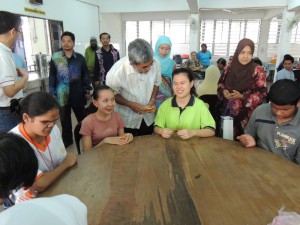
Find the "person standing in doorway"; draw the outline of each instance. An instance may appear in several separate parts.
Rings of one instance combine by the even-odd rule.
[[[16,66],[12,54],[12,49],[14,46],[18,36],[22,32],[21,27],[21,20],[20,16],[4,11],[0,11],[0,131],[4,132],[8,131],[18,124],[19,121],[13,115],[10,110],[10,101],[13,99],[18,99],[23,97],[23,93],[22,89],[26,86],[28,78],[28,73],[25,69],[21,68],[16,69]]]
[[[200,50],[197,54],[197,58],[201,61],[200,62],[203,66],[204,67],[206,68],[207,67],[211,64],[210,62],[212,54],[211,53],[208,49],[207,51],[207,45],[205,44],[201,44],[201,52]]]
[[[94,73],[95,55],[96,52],[99,48],[98,44],[97,46],[97,41],[96,37],[92,37],[94,36],[90,37],[90,46],[85,49],[85,57],[87,64],[88,69],[90,74],[93,86],[94,88],[95,86],[95,78]]]
[[[86,103],[86,99],[90,99],[90,91],[92,90],[90,77],[86,62],[82,55],[74,51],[75,41],[75,36],[73,33],[66,31],[61,35],[62,47],[63,51],[57,52],[52,55],[50,63],[49,86],[50,94],[56,97],[60,107],[60,117],[62,128],[62,136],[65,147],[73,144],[73,138],[71,118],[71,109],[72,109],[78,122],[82,121],[85,116],[84,113],[84,107]]]
[[[118,50],[114,48],[112,44],[110,44],[110,40],[111,38],[109,34],[107,33],[101,33],[99,37],[102,44],[102,47],[98,50],[96,52],[95,58],[94,75],[96,78],[96,86],[101,84],[105,84],[106,82],[106,75],[107,73],[111,68],[120,58]]]

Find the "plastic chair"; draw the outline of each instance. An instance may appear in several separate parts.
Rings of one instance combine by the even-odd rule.
[[[81,122],[80,122],[75,126],[74,131],[74,135],[77,151],[79,156],[81,154],[80,145],[80,141],[82,137],[83,136],[79,133],[81,128]]]

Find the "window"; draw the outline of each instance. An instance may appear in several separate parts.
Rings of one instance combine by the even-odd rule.
[[[300,20],[298,23],[297,22],[293,28],[292,32],[291,43],[295,43],[300,44]]]
[[[202,43],[206,43],[208,48],[212,53],[213,55],[228,56],[233,55],[237,45],[240,40],[246,37],[252,40],[255,44],[255,49],[257,50],[259,40],[260,28],[260,20],[202,20],[200,24],[200,46]]]
[[[126,45],[126,49],[127,51],[128,44],[132,41],[137,38],[142,38],[149,42],[153,48],[159,36],[164,35],[169,36],[172,42],[172,55],[176,54],[187,53],[189,52],[189,37],[190,29],[188,20],[165,20],[161,21],[125,21]]]

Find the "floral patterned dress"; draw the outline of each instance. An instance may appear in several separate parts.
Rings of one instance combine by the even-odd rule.
[[[238,136],[244,133],[244,130],[252,113],[260,104],[264,103],[267,95],[266,76],[264,69],[260,66],[256,66],[254,72],[252,76],[254,82],[250,85],[248,89],[243,92],[243,99],[237,99],[229,101],[223,95],[223,90],[227,89],[225,83],[226,78],[229,73],[230,65],[228,65],[222,74],[218,83],[218,97],[221,102],[221,116],[228,115],[233,116],[234,122],[234,140]]]

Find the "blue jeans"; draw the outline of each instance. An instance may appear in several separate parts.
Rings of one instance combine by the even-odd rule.
[[[9,131],[16,126],[17,126],[20,121],[11,113],[9,107],[0,107],[0,132],[7,132]]]

